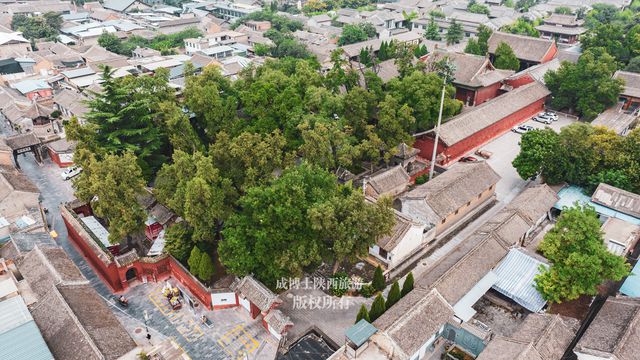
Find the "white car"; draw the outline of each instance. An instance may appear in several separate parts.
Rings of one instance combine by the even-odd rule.
[[[524,134],[535,129],[535,128],[529,125],[519,125],[519,126],[512,128],[512,131],[517,133],[520,134]]]
[[[542,113],[538,114],[538,117],[547,118],[553,121],[557,121],[558,120],[558,116],[556,113],[548,111],[544,111],[546,112],[540,112]]]
[[[63,171],[61,174],[62,179],[64,180],[68,180],[78,175],[82,172],[82,168],[78,166],[71,166]]]
[[[533,118],[534,121],[539,122],[545,124],[550,124],[554,121],[550,118],[541,116],[537,116]]]

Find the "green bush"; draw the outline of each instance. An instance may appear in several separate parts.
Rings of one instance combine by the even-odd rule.
[[[360,295],[364,297],[368,298],[372,296],[376,293],[376,290],[372,285],[368,284],[363,286],[362,287],[360,290]]]
[[[420,185],[426,183],[428,180],[428,176],[427,174],[423,174],[416,177],[415,182],[416,185]]]
[[[350,287],[350,280],[348,276],[345,272],[339,272],[332,276],[332,281],[330,290],[332,295],[340,297],[347,293]]]
[[[375,270],[372,284],[373,286],[376,290],[381,291],[385,289],[386,285],[385,279],[383,274],[382,269],[379,265]]]

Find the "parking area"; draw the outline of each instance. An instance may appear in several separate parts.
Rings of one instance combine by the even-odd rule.
[[[508,202],[521,192],[526,185],[526,181],[520,178],[515,169],[511,164],[520,151],[519,141],[522,135],[510,131],[495,139],[489,143],[480,148],[494,153],[487,161],[491,166],[502,178],[497,185],[496,191],[498,200],[504,202]],[[530,119],[522,124],[531,126],[537,129],[542,129],[547,126],[557,131],[563,127],[577,121],[575,118],[571,118],[559,113],[558,120],[549,125],[543,124]],[[478,157],[470,152],[469,156]]]

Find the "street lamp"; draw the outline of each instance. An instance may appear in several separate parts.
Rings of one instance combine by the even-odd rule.
[[[151,336],[149,332],[147,323],[149,319],[149,316],[147,310],[144,310],[143,317],[144,315],[144,320],[146,333],[146,337],[149,342],[150,342]]]
[[[452,80],[452,76],[456,69],[455,65],[447,57],[436,64],[436,66],[438,69],[438,74],[443,77],[443,84],[440,103],[438,119],[437,125],[435,131],[435,137],[433,150],[431,164],[430,163],[429,181],[433,178],[434,171],[436,158],[437,154],[437,149],[439,138],[439,134],[441,123],[443,110],[444,100],[446,89],[447,84]]]

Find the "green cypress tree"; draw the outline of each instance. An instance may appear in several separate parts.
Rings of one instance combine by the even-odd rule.
[[[191,251],[189,258],[187,262],[189,267],[189,271],[195,276],[198,276],[199,271],[199,267],[202,257],[202,253],[198,247],[196,246],[195,245]]]
[[[447,45],[450,45],[459,43],[464,37],[464,33],[462,25],[459,23],[454,19],[451,23],[450,26],[447,31],[446,36],[446,41]]]
[[[388,309],[396,303],[401,299],[401,294],[399,285],[397,281],[395,281],[392,286],[388,294],[385,305],[387,309]]]
[[[520,63],[518,59],[510,46],[506,42],[501,42],[497,47],[495,51],[495,59],[494,66],[499,69],[513,70],[516,71],[520,69]]]
[[[377,56],[380,61],[384,61],[388,59],[388,54],[387,52],[388,46],[386,42],[387,41],[383,41],[380,46],[380,48]]]
[[[407,294],[413,289],[414,285],[414,278],[412,272],[410,272],[405,279],[404,283],[403,284],[401,293],[401,297],[403,297]]]
[[[210,256],[206,252],[202,252],[200,261],[198,267],[198,272],[197,276],[200,280],[205,281],[209,281],[215,272],[214,264]]]
[[[358,323],[361,319],[365,319],[367,322],[371,322],[370,320],[369,313],[366,306],[363,304],[362,304],[357,315],[355,323]]]
[[[434,17],[432,16],[424,35],[427,40],[438,41],[442,40],[439,32],[439,28],[435,21]]]
[[[481,53],[481,49],[479,45],[477,40],[473,38],[472,38],[470,39],[469,39],[467,44],[464,50],[465,53],[479,55],[485,55]]]
[[[386,287],[384,276],[382,270],[383,269],[379,266],[378,266],[375,271],[372,283],[373,286],[376,290],[381,291]]]
[[[386,311],[385,302],[385,301],[381,294],[378,294],[374,300],[371,306],[371,308],[369,312],[369,316],[372,323],[374,321],[378,318]]]

